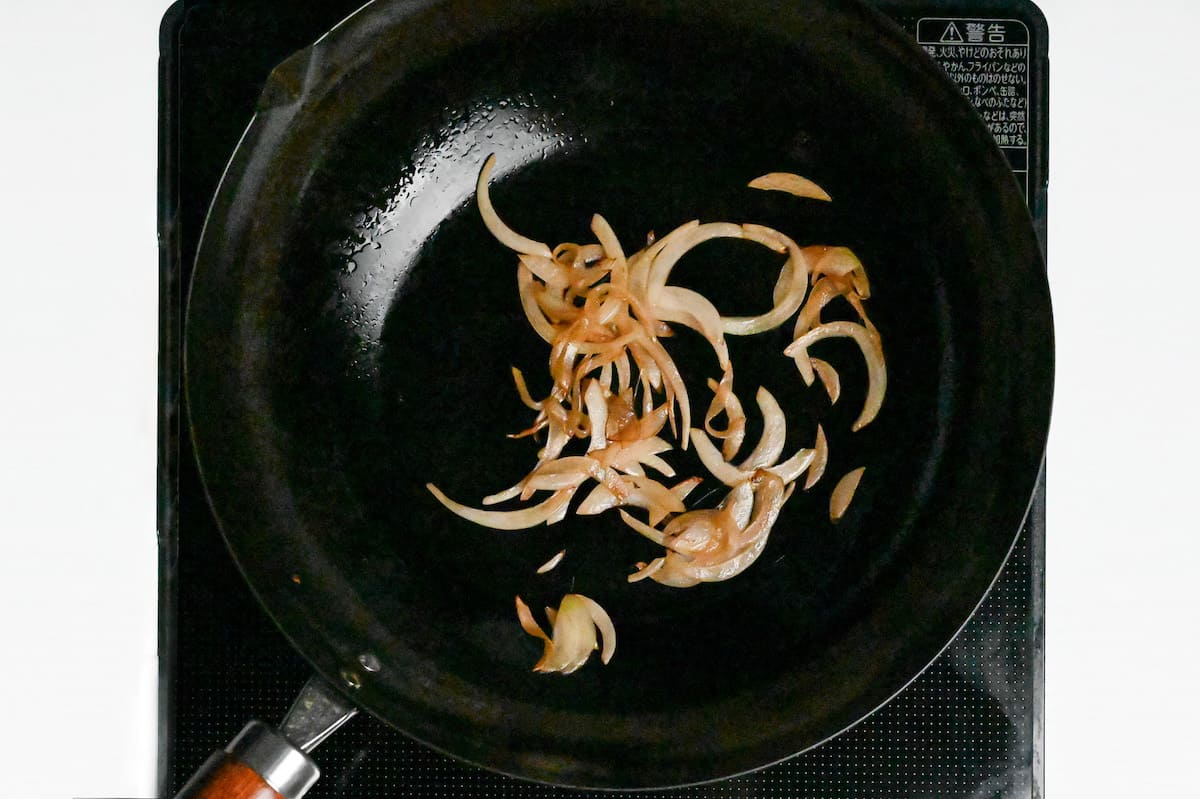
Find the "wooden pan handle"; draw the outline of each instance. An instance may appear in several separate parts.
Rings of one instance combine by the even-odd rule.
[[[319,770],[310,758],[282,735],[263,723],[255,721],[248,724],[229,746],[214,753],[176,795],[175,799],[301,799],[319,776]]]

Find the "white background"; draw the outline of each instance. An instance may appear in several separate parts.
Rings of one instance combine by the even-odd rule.
[[[0,396],[0,753],[0,797],[153,797],[155,740],[155,458],[157,295],[155,216],[157,26],[166,0],[0,0]],[[1200,5],[1192,0],[1042,0],[1051,31],[1050,271],[1057,326],[1058,378],[1049,464],[1048,532],[1047,788],[1050,797],[1200,796],[1194,765],[1200,745],[1198,558],[1196,405],[1200,295],[1200,160],[1197,156]]]

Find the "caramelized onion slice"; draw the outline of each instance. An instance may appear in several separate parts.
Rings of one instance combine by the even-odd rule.
[[[819,378],[829,397],[831,405],[836,404],[840,396],[840,378],[836,370],[830,363],[818,358],[810,358],[810,364],[817,377]]]
[[[579,594],[567,594],[563,598],[557,611],[552,614],[552,638],[547,640],[544,632],[537,626],[527,608],[522,614],[523,602],[518,598],[518,616],[524,629],[530,634],[540,638],[545,642],[543,656],[534,666],[534,670],[543,673],[556,673],[569,674],[581,667],[598,647],[597,638],[597,627],[603,640],[602,662],[608,663],[615,651],[616,643],[615,629],[609,616],[597,602]],[[536,628],[536,632],[531,631],[527,624]]]
[[[530,609],[518,594],[515,598],[515,605],[518,619],[523,630],[530,635],[540,639],[550,644],[551,640],[534,618]]]
[[[887,383],[886,367],[879,337],[860,324],[840,321],[823,324],[804,334],[785,349],[784,354],[795,358],[798,365],[802,362],[810,366],[810,360],[807,349],[812,344],[823,339],[833,337],[850,337],[859,345],[868,366],[868,390],[862,411],[852,426],[852,430],[857,431],[872,421],[878,413],[884,399]]]
[[[558,332],[538,304],[535,290],[534,276],[524,264],[519,264],[517,272],[518,290],[523,311],[527,320],[536,333],[547,343],[554,344]]]
[[[665,547],[667,544],[665,536],[663,532],[641,521],[624,510],[620,510],[619,513],[623,521],[632,529],[655,543]]]
[[[830,501],[830,517],[832,521],[838,521],[845,513],[853,497],[865,471],[865,467],[859,467],[849,472],[840,479],[833,490]]]
[[[666,561],[664,557],[657,557],[648,564],[638,564],[638,570],[628,576],[626,580],[630,583],[637,582],[650,577],[662,568]]]
[[[691,566],[690,570],[693,576],[704,582],[723,581],[739,574],[756,560],[763,550],[785,500],[784,483],[775,475],[765,473],[755,491],[754,515],[749,524],[738,537],[737,554],[721,563],[710,566]]]
[[[584,393],[584,401],[591,430],[588,452],[605,449],[608,445],[606,433],[608,413],[608,405],[599,381],[591,380]]]
[[[814,457],[809,467],[808,474],[804,486],[805,491],[812,488],[824,474],[828,461],[828,444],[822,426],[818,423],[816,439],[814,446]]]
[[[815,199],[828,202],[832,200],[829,194],[817,184],[809,179],[792,173],[775,172],[761,176],[751,181],[748,186],[755,189],[786,192],[797,197]]]
[[[722,325],[722,320],[717,310],[707,298],[692,290],[676,286],[665,286],[657,293],[654,303],[656,316],[664,321],[682,324],[698,332],[706,339],[717,355],[718,363],[723,370],[729,368],[729,358]]]
[[[427,483],[426,487],[448,510],[465,519],[480,525],[500,530],[516,530],[530,528],[549,521],[555,517],[558,512],[566,508],[574,492],[574,488],[557,491],[539,505],[512,511],[487,511],[466,506],[451,500],[432,483]]]
[[[703,243],[716,238],[743,238],[743,231],[740,225],[724,222],[703,223],[678,233],[674,232],[664,239],[665,245],[653,259],[649,266],[643,295],[652,300],[656,300],[656,292],[666,284],[672,270],[684,254]]]
[[[763,416],[764,428],[759,443],[743,463],[739,467],[741,471],[748,472],[774,464],[782,452],[786,437],[786,421],[783,411],[771,393],[764,387],[760,387],[756,396],[756,401]]]
[[[706,469],[718,480],[728,486],[733,487],[747,479],[749,475],[730,463],[726,462],[703,430],[692,428],[691,433],[696,452]]]
[[[865,268],[855,253],[847,247],[827,247],[820,258],[816,260],[812,267],[814,274],[835,276],[844,285],[848,282],[861,299],[868,299],[870,295],[870,289],[866,274]]]
[[[775,329],[793,315],[803,305],[809,284],[809,267],[803,251],[793,240],[778,231],[758,225],[744,224],[744,237],[777,251],[786,251],[789,255],[781,270],[774,293],[774,305],[770,310],[758,316],[746,317],[722,317],[723,331],[731,335],[751,335]]]
[[[705,431],[715,438],[723,439],[722,454],[725,460],[732,461],[741,447],[745,434],[746,417],[741,403],[732,388],[733,374],[731,369],[723,373],[720,383],[710,378],[707,383],[714,396],[706,413],[704,423]],[[711,422],[723,412],[726,416],[726,426],[724,430],[716,429]]]
[[[553,260],[553,253],[545,243],[535,241],[515,232],[502,221],[496,212],[490,198],[488,183],[496,161],[494,152],[487,157],[477,179],[476,196],[481,216],[486,227],[499,242],[510,249],[520,253],[544,257]]]
[[[739,530],[746,528],[750,521],[754,503],[754,489],[750,481],[745,481],[732,489],[722,501],[719,507],[728,510],[733,522]]]
[[[792,483],[811,466],[815,458],[815,450],[802,448],[785,462],[769,467],[765,470],[777,476],[787,484]]]
[[[536,573],[541,574],[547,573],[557,567],[561,562],[565,556],[566,551],[564,548],[536,569]]]

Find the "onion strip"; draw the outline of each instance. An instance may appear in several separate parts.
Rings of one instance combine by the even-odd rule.
[[[865,471],[865,467],[859,467],[849,472],[840,479],[833,490],[830,501],[830,519],[835,522],[841,519],[846,511],[856,491],[860,481]]]
[[[486,227],[501,244],[516,252],[553,259],[553,254],[546,244],[532,240],[515,232],[502,221],[494,209],[490,198],[488,182],[496,160],[494,154],[490,154],[485,161],[477,179],[476,196],[481,216]]]
[[[751,471],[766,466],[774,464],[782,452],[786,436],[786,420],[782,410],[772,394],[765,387],[760,387],[756,395],[756,400],[764,420],[764,428],[759,443],[747,458],[739,467],[742,471]]]
[[[804,253],[794,241],[775,230],[756,225],[742,225],[746,238],[778,251],[788,251],[788,257],[782,269],[774,293],[774,306],[764,314],[751,317],[722,317],[724,333],[732,335],[752,335],[774,329],[793,315],[802,305],[808,290],[809,267]]]
[[[827,392],[831,405],[836,404],[840,396],[840,379],[838,373],[830,363],[818,358],[809,358],[811,367]]]
[[[871,422],[879,412],[886,392],[887,374],[880,339],[861,324],[849,322],[831,322],[816,327],[796,340],[783,353],[794,358],[798,364],[802,361],[806,364],[810,363],[807,348],[816,342],[829,337],[850,337],[859,345],[868,366],[868,390],[862,411],[852,426],[852,431],[857,431]]]
[[[792,173],[780,173],[776,172],[763,175],[751,181],[747,186],[755,189],[785,192],[801,198],[808,198],[829,202],[833,200],[828,193],[816,183],[808,179]]]
[[[808,474],[804,486],[804,490],[810,490],[824,474],[828,461],[828,446],[826,437],[822,427],[818,423],[816,439],[814,446],[814,457],[808,469]]]
[[[566,508],[573,494],[573,489],[557,491],[550,497],[538,505],[523,509],[511,511],[485,511],[460,504],[450,499],[433,484],[429,483],[425,486],[447,509],[459,516],[474,523],[500,530],[514,530],[530,528],[549,521],[560,510]]]
[[[537,568],[536,573],[541,574],[547,573],[557,567],[561,562],[565,556],[566,550],[562,549],[547,561]]]
[[[693,428],[691,431],[696,452],[705,468],[718,480],[728,486],[736,486],[750,476],[732,464],[726,462],[703,430]]]

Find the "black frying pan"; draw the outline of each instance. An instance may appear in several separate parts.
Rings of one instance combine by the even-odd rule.
[[[713,779],[770,764],[837,735],[899,691],[941,651],[986,593],[1019,531],[1042,461],[1051,398],[1052,334],[1047,283],[1025,204],[1004,160],[970,107],[901,31],[856,1],[793,2],[375,2],[276,70],[224,178],[207,221],[189,300],[185,360],[192,433],[209,499],[234,556],[264,607],[316,670],[362,708],[439,750],[519,777],[589,787],[669,786]],[[430,480],[468,504],[519,479],[532,465],[533,445],[503,437],[529,423],[508,376],[510,364],[542,376],[548,352],[522,319],[511,256],[484,231],[473,196],[474,178],[489,152],[500,158],[492,197],[506,220],[535,239],[587,241],[591,213],[604,213],[629,250],[691,218],[763,222],[807,243],[846,244],[860,254],[872,278],[871,316],[883,333],[891,380],[881,417],[860,433],[849,433],[865,385],[860,355],[846,342],[821,351],[842,370],[845,398],[831,408],[819,389],[805,390],[782,351],[791,328],[732,343],[743,399],[764,384],[781,400],[791,423],[788,451],[810,442],[817,420],[830,435],[832,477],[863,464],[868,471],[849,513],[836,527],[827,520],[830,479],[788,503],[761,560],[736,580],[684,590],[624,581],[631,564],[656,550],[608,515],[508,534],[480,528],[447,513],[423,487]],[[589,594],[610,610],[619,632],[617,657],[564,678],[530,673],[541,646],[518,629],[511,598],[552,605],[568,590]],[[675,274],[730,313],[755,313],[770,294],[778,264],[747,249],[714,245],[691,255]],[[815,179],[835,197],[830,206],[746,189],[747,180],[768,171],[795,171]],[[706,374],[705,347],[683,336],[671,344],[684,368]],[[532,570],[564,545],[569,557],[548,576]],[[681,472],[701,474],[698,464],[675,453]]]

